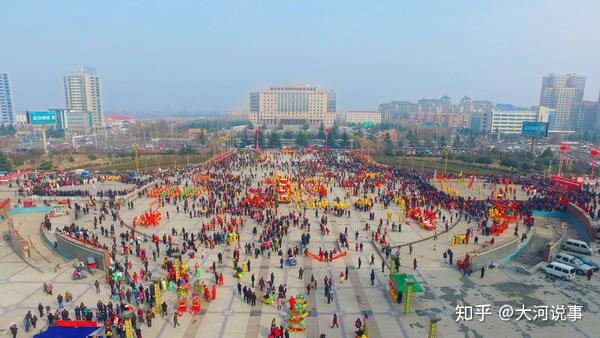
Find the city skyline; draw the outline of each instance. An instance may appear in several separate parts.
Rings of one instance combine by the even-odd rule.
[[[201,4],[185,1],[167,5],[159,2],[125,3],[80,4],[36,3],[40,11],[31,11],[32,1],[2,4],[2,9],[9,14],[2,20],[17,32],[6,37],[0,57],[0,69],[10,75],[18,112],[63,105],[60,80],[64,73],[81,65],[94,65],[103,79],[105,112],[151,113],[159,111],[226,111],[248,108],[246,92],[273,84],[304,83],[336,90],[340,109],[374,109],[379,103],[404,98],[411,100],[448,95],[455,100],[466,95],[474,98],[530,106],[539,102],[540,78],[549,73],[576,73],[587,77],[585,100],[596,100],[600,91],[599,49],[588,41],[597,41],[600,36],[593,14],[600,10],[600,4],[593,2],[548,3],[540,1],[522,2],[510,1],[494,4],[400,4],[393,2],[370,4],[349,1],[343,6],[318,1],[248,4],[242,2]],[[101,24],[90,26],[85,22],[91,13],[105,18]],[[551,25],[545,24],[548,19],[557,15],[564,19]],[[55,18],[50,26],[42,24],[48,16]],[[27,21],[15,20],[23,15],[31,18]],[[72,32],[73,25],[87,28]],[[68,53],[62,52],[65,45],[71,46]],[[176,22],[168,17],[180,17]]]

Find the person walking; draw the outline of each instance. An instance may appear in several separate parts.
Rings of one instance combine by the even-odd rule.
[[[417,260],[418,259],[414,258],[413,263],[413,270],[416,270],[417,268]]]
[[[179,317],[177,312],[174,312],[173,320],[174,322],[174,328],[175,328],[180,325],[178,321],[178,317]]]
[[[412,243],[409,243],[409,255],[412,255],[413,250]]]
[[[375,274],[373,269],[372,268],[370,275],[371,286],[374,286]]]
[[[97,279],[94,283],[95,288],[98,295],[100,292],[100,285],[98,280]]]
[[[16,324],[17,323],[12,323],[10,327],[10,331],[12,335],[13,338],[16,338],[18,332],[18,328]]]
[[[348,278],[348,268],[346,265],[345,269],[345,273],[344,278],[346,281]]]
[[[362,264],[361,258],[359,256],[358,261],[358,268],[359,270]]]
[[[167,306],[166,301],[163,301],[162,305],[161,303],[161,308],[162,312],[161,316],[164,317],[167,315],[168,305]]]
[[[382,259],[381,266],[382,273],[385,272],[385,260]]]
[[[486,267],[482,266],[480,272],[481,270],[481,273],[480,278],[483,279],[485,272],[485,268]]]
[[[338,327],[339,327],[338,321],[337,314],[334,313],[333,316],[332,320],[332,324],[331,328]]]
[[[587,272],[587,279],[590,280],[591,280],[591,279],[593,275],[593,269],[589,269]]]

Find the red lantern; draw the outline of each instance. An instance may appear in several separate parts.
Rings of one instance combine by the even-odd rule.
[[[570,148],[566,145],[561,145],[560,149],[562,154],[561,153],[561,158],[559,168],[558,176],[561,177],[563,172],[563,168],[565,160],[565,157],[566,151]]]

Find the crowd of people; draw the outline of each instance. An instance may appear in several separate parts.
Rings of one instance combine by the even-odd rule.
[[[187,166],[172,172],[164,172],[142,180],[124,177],[123,182],[140,187],[152,182],[151,186],[140,192],[139,197],[147,195],[153,188],[178,186],[183,192],[200,186],[205,190],[199,195],[174,194],[157,196],[159,208],[165,207],[196,222],[194,228],[168,229],[161,227],[149,236],[127,227],[119,215],[121,205],[112,199],[102,199],[93,203],[67,205],[73,209],[73,222],[59,229],[62,233],[96,247],[102,247],[109,251],[110,261],[104,280],[93,280],[99,299],[94,309],[81,303],[68,310],[61,294],[54,307],[48,298],[38,306],[39,318],[29,310],[24,319],[25,330],[35,327],[44,315],[47,319],[45,324],[52,325],[57,318],[64,320],[95,320],[102,325],[106,336],[125,337],[124,312],[133,311],[132,325],[136,337],[142,337],[142,322],[150,328],[157,314],[178,325],[179,312],[175,302],[165,295],[159,305],[153,280],[158,280],[160,292],[172,291],[176,294],[200,297],[204,292],[206,302],[216,301],[216,289],[224,285],[224,273],[228,266],[222,260],[231,258],[234,273],[248,273],[250,282],[236,282],[238,294],[250,308],[256,306],[256,301],[273,302],[279,310],[289,303],[286,282],[276,279],[274,273],[259,276],[252,266],[261,266],[273,256],[280,256],[280,269],[290,269],[283,257],[307,256],[311,238],[311,220],[319,226],[313,228],[312,235],[327,236],[330,232],[328,217],[350,217],[350,210],[341,212],[328,206],[312,211],[305,207],[284,209],[277,202],[274,186],[266,183],[265,178],[274,176],[278,170],[302,181],[307,177],[325,176],[329,192],[334,188],[345,188],[345,199],[372,196],[371,205],[357,207],[355,212],[369,213],[369,221],[361,231],[374,237],[384,236],[389,221],[376,220],[372,208],[377,203],[389,208],[398,197],[406,201],[407,208],[414,206],[430,208],[441,217],[444,209],[443,221],[452,223],[460,214],[467,220],[477,222],[479,231],[488,226],[491,197],[481,200],[451,195],[436,188],[427,173],[412,169],[383,167],[350,153],[326,153],[307,157],[300,153],[284,159],[282,153],[271,153],[271,161],[259,162],[253,152],[241,151],[203,166]],[[510,183],[535,187],[537,192],[519,205],[519,212],[529,216],[533,210],[565,210],[565,201],[575,203],[594,215],[599,196],[587,187],[579,191],[559,192],[546,188],[551,184],[544,178],[513,178]],[[71,177],[51,181],[35,178],[17,182],[20,191],[45,196],[55,194],[57,187],[84,181]],[[322,288],[327,303],[333,301],[333,276],[324,275]],[[351,247],[348,227],[334,237],[342,249]],[[289,337],[285,322],[278,325],[274,319],[271,332],[272,337]],[[318,247],[319,257],[329,262],[337,252],[334,248]],[[307,294],[318,289],[317,279],[312,273],[305,288]],[[291,228],[299,228],[301,239],[297,244],[288,237]],[[213,285],[210,291],[205,277],[201,276],[201,264],[205,264]],[[363,248],[358,229],[354,237],[355,251]],[[208,264],[206,251],[217,253],[218,260]],[[107,190],[100,197],[119,196],[123,191]],[[347,266],[340,274],[340,283],[349,278]],[[363,330],[367,320],[357,318],[357,330]],[[303,280],[304,267],[298,266],[298,277]],[[247,226],[251,238],[240,238]],[[87,196],[84,191],[74,190],[74,196]],[[376,172],[382,174],[368,178],[364,172]],[[51,221],[46,217],[44,227],[50,231]],[[500,178],[488,177],[489,185]],[[371,283],[376,279],[371,268]],[[133,210],[133,201],[127,207]],[[370,265],[375,265],[373,256]]]

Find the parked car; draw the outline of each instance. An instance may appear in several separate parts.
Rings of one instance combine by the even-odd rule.
[[[557,262],[551,262],[545,266],[543,270],[546,275],[550,275],[556,277],[566,280],[570,280],[574,278],[576,273],[574,268],[565,264]]]
[[[588,257],[582,254],[577,254],[573,253],[575,254],[571,254],[581,260],[582,262],[592,267],[593,269],[593,271],[599,271],[600,269],[600,264],[593,261]]]
[[[566,253],[561,252],[556,255],[554,259],[555,261],[574,267],[576,270],[576,274],[581,275],[586,275],[589,270],[593,270],[592,266],[586,264],[578,258]]]
[[[576,240],[571,238],[569,238],[563,243],[562,248],[565,250],[574,252],[581,253],[588,255],[592,255],[592,250],[589,245],[585,242],[580,240]]]

